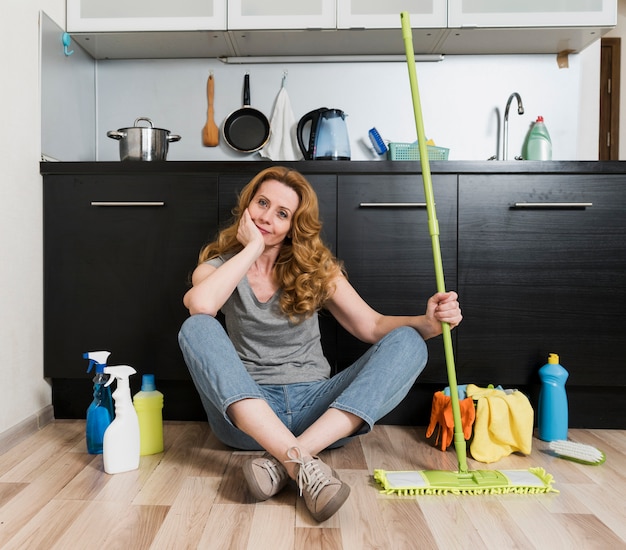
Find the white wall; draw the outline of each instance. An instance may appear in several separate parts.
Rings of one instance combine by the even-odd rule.
[[[50,388],[43,378],[42,343],[43,339],[42,294],[42,180],[39,173],[40,141],[39,53],[38,26],[39,11],[43,6],[58,21],[64,24],[64,0],[3,0],[0,21],[0,34],[3,38],[4,47],[0,49],[0,66],[2,77],[0,89],[1,121],[3,130],[0,134],[0,417],[0,433],[37,414],[51,402]]]
[[[231,149],[222,141],[218,148],[203,148],[201,142],[201,130],[206,118],[206,77],[213,70],[215,81],[215,118],[219,126],[232,111],[241,107],[243,75],[249,71],[251,82],[251,104],[270,118],[283,75],[287,70],[287,88],[296,120],[309,111],[319,107],[339,108],[346,112],[353,160],[379,159],[372,149],[366,132],[374,125],[387,141],[412,142],[417,138],[406,63],[301,64],[225,65],[218,61],[197,59],[175,60],[100,60],[97,64],[98,121],[97,136],[98,160],[119,160],[119,142],[106,137],[106,131],[132,125],[138,116],[148,116],[157,125],[183,137],[181,141],[170,145],[168,160],[235,160],[258,159],[258,154],[244,155]],[[526,113],[519,117],[514,104],[509,117],[509,159],[520,155],[526,132],[538,115],[542,115],[551,134],[554,160],[596,160],[599,92],[599,40],[581,53],[569,57],[569,68],[559,69],[555,55],[449,56],[437,63],[418,63],[417,70],[426,135],[439,145],[450,149],[450,160],[485,160],[498,153],[504,108],[511,92],[520,92]]]

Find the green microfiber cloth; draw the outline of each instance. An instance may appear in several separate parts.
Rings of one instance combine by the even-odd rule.
[[[560,492],[552,487],[553,477],[542,468],[538,467],[525,470],[481,470],[464,473],[444,470],[420,471],[387,471],[380,469],[374,470],[374,479],[383,487],[380,493],[404,495],[442,495],[451,494],[460,495],[505,494],[509,493],[524,494],[533,494],[553,492]]]

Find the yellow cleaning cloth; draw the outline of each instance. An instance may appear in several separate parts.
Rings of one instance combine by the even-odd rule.
[[[488,388],[480,388],[472,384],[467,385],[467,395],[477,401],[473,440],[470,445],[470,451],[473,458],[484,463],[496,462],[514,452],[518,451],[524,454],[530,454],[532,446],[533,419],[533,409],[528,399],[522,392],[515,390],[509,392]]]

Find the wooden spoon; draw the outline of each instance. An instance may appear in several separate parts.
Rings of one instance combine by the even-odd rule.
[[[219,141],[219,129],[214,120],[214,83],[213,76],[211,73],[208,78],[207,85],[208,108],[207,117],[207,121],[202,131],[202,137],[203,145],[207,147],[214,147],[218,145]]]

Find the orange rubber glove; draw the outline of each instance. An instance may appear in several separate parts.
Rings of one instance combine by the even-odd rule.
[[[454,422],[451,402],[451,398],[439,390],[433,396],[433,401],[430,422],[426,433],[426,437],[430,437],[438,427],[435,444],[439,446],[439,440],[441,440],[441,450],[445,451],[453,441],[454,431]],[[475,419],[475,409],[473,399],[469,397],[459,401],[463,432],[465,440],[469,440],[472,433],[472,429]]]

